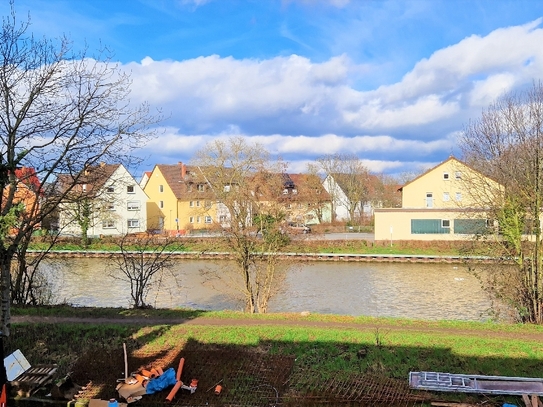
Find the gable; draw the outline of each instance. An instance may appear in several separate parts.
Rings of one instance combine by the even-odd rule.
[[[451,156],[446,160],[427,171],[402,187],[402,208],[437,208],[470,207],[474,205],[480,204],[475,197],[480,194],[482,188],[500,189],[499,184],[457,159]]]

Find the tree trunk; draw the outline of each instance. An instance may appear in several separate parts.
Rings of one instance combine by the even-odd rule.
[[[0,360],[3,361],[5,356],[4,351],[4,339],[10,335],[10,303],[11,263],[13,258],[14,252],[11,248],[6,248],[2,245],[0,245],[0,262],[1,284],[0,290],[1,294],[1,312],[0,316],[1,320],[0,327],[1,325],[0,344]],[[0,390],[7,381],[7,374],[3,362],[0,369]]]

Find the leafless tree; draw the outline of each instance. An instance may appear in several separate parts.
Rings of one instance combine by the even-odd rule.
[[[322,187],[323,180],[321,177],[319,165],[311,163],[307,167],[307,173],[304,179],[305,182],[299,187],[301,199],[309,204],[312,211],[315,215],[319,223],[332,220],[328,213],[331,209],[332,202],[329,193]]]
[[[267,311],[269,300],[276,290],[281,269],[277,267],[279,259],[279,249],[288,242],[288,237],[281,232],[281,223],[285,217],[285,211],[280,199],[284,191],[283,176],[286,167],[279,161],[272,161],[268,153],[261,145],[250,143],[238,137],[225,140],[218,139],[208,144],[194,156],[194,164],[200,169],[213,193],[216,201],[216,221],[224,232],[227,243],[234,257],[238,273],[238,290],[243,295],[246,311],[252,313],[263,313]]]
[[[148,308],[147,297],[150,290],[160,284],[164,272],[171,272],[173,265],[172,254],[176,251],[177,247],[174,240],[162,236],[150,235],[134,236],[124,235],[118,244],[119,252],[111,255],[110,262],[112,266],[108,273],[113,277],[126,282],[130,285],[131,301],[132,308]]]
[[[494,221],[496,228],[490,228],[486,240],[493,243],[486,245],[486,254],[507,260],[503,268],[494,268],[491,273],[482,274],[484,286],[494,298],[514,308],[518,313],[517,317],[524,322],[543,324],[543,262],[541,225],[543,202],[543,84],[536,83],[528,90],[503,96],[482,113],[481,117],[468,124],[461,140],[461,146],[467,163],[489,178],[473,177],[467,181],[479,207],[485,208],[489,219]],[[493,182],[485,181],[490,178]]]
[[[363,207],[369,200],[369,171],[359,158],[351,154],[335,154],[325,156],[317,159],[322,169],[327,175],[324,183],[333,203],[332,213],[335,218],[337,206],[344,206],[347,210],[351,223],[358,216],[362,215]],[[341,189],[342,193],[337,188]]]
[[[3,18],[0,33],[0,188],[2,192],[0,210],[2,218],[13,213],[19,202],[16,193],[18,186],[16,170],[22,167],[34,169],[41,182],[34,191],[37,197],[43,196],[45,185],[54,187],[58,174],[72,174],[75,183],[85,167],[104,161],[129,163],[132,149],[140,146],[147,136],[144,131],[152,121],[147,106],[131,107],[128,100],[130,80],[118,67],[101,54],[92,58],[83,53],[74,53],[67,38],[61,38],[57,41],[34,38],[29,32],[29,22],[18,22],[12,5],[12,14]],[[9,233],[3,234],[0,247],[1,301],[0,320],[2,339],[9,334],[10,308],[11,263],[20,244],[31,235],[55,204],[41,208],[39,199],[34,199],[18,213],[16,223]],[[6,381],[5,371],[0,368],[0,385]],[[61,193],[56,198],[59,203],[64,198]]]
[[[401,195],[398,190],[401,186],[399,181],[395,177],[385,174],[378,174],[370,178],[370,187],[369,198],[373,206],[373,207],[390,208],[396,208],[401,207]]]

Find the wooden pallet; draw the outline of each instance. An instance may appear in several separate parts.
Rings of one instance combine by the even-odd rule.
[[[57,365],[37,365],[30,368],[15,379],[10,382],[12,386],[23,391],[29,395],[31,395],[41,387],[53,381],[53,377],[57,370]]]

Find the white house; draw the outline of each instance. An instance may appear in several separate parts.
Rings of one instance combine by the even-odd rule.
[[[145,232],[147,228],[146,222],[147,218],[146,210],[148,197],[138,183],[122,164],[102,164],[98,166],[88,168],[77,181],[76,186],[59,208],[59,230],[61,234],[80,235],[82,230],[81,224],[82,220],[88,222],[87,236],[116,236],[131,233]]]

